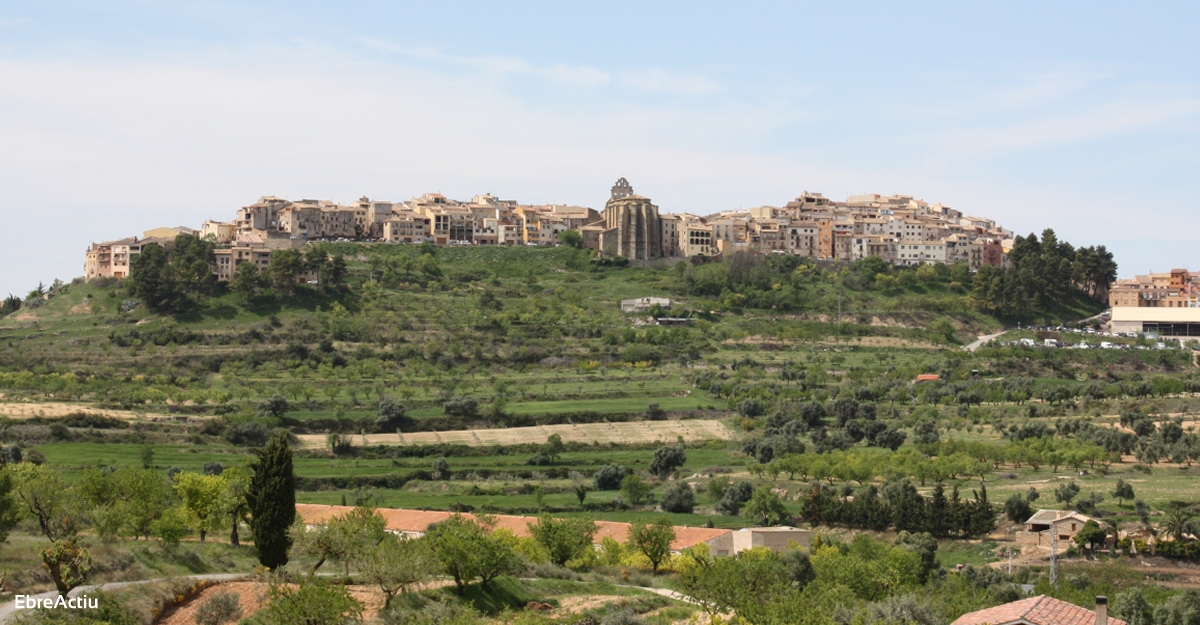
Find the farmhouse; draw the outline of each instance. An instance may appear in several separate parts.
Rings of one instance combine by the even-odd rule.
[[[671,300],[667,298],[657,297],[645,297],[641,298],[627,299],[621,301],[621,306],[622,312],[629,313],[637,313],[649,311],[653,306],[657,305],[663,308],[669,308],[671,304]]]
[[[736,554],[755,547],[766,547],[775,552],[780,552],[787,548],[793,543],[806,550],[811,550],[811,531],[790,527],[756,527],[754,528],[745,528],[730,532],[706,541],[714,555],[723,556]]]
[[[965,614],[954,621],[951,625],[1128,625],[1125,621],[1118,619],[1109,619],[1107,615],[1107,597],[1096,597],[1096,611],[1086,609],[1067,602],[1043,595],[1025,599],[978,611]]]
[[[1070,541],[1083,527],[1092,518],[1070,510],[1040,510],[1025,522],[1025,531],[1017,533],[1017,541],[1026,544],[1049,546],[1052,532],[1059,541]]]
[[[778,552],[786,548],[793,542],[806,549],[810,547],[810,531],[793,528],[748,528],[735,531],[727,529],[674,526],[676,537],[670,546],[673,553],[704,543],[717,555],[730,555],[754,547],[766,547]],[[431,525],[450,519],[455,513],[441,511],[377,508],[377,512],[384,518],[387,530],[407,538],[418,538],[424,535]],[[296,504],[296,513],[309,528],[326,523],[333,518],[342,516],[352,511],[353,507],[313,504]],[[520,537],[531,536],[527,525],[539,523],[537,517],[507,515],[495,515],[496,529],[505,529]],[[597,531],[593,539],[595,545],[608,536],[621,543],[628,542],[630,524],[620,522],[596,521]],[[473,514],[461,514],[464,518],[475,519]]]

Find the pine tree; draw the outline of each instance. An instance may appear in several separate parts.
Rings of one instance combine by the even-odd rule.
[[[257,460],[252,464],[253,476],[247,496],[247,501],[251,514],[250,522],[260,563],[264,566],[273,569],[288,563],[288,551],[291,545],[287,532],[295,518],[295,490],[292,453],[288,446],[286,435],[280,434],[271,439],[265,447],[259,451]]]
[[[152,311],[158,313],[170,313],[179,312],[187,308],[189,301],[186,294],[181,289],[174,271],[168,261],[168,256],[162,247],[156,243],[150,243],[143,246],[141,253],[130,259],[129,292],[137,297]]]

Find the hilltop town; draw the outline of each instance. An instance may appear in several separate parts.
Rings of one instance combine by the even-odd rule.
[[[554,246],[566,240],[606,255],[639,262],[660,259],[724,256],[743,250],[794,255],[824,260],[851,261],[875,256],[897,266],[965,263],[973,270],[985,265],[1002,266],[1013,243],[1012,233],[991,219],[964,215],[961,211],[904,195],[859,194],[838,202],[807,191],[781,207],[765,206],[701,216],[688,213],[662,213],[651,199],[637,194],[623,177],[617,181],[603,210],[564,204],[530,205],[485,194],[460,202],[432,192],[400,203],[363,198],[353,204],[307,199],[293,201],[268,195],[238,210],[233,221],[205,221],[198,230],[189,227],[157,228],[132,237],[92,244],[86,251],[85,278],[128,277],[130,259],[148,242],[169,245],[179,233],[195,235],[218,243],[215,275],[221,281],[230,281],[237,265],[247,261],[266,268],[273,250],[297,248],[311,241],[376,241],[411,244],[494,246]]]

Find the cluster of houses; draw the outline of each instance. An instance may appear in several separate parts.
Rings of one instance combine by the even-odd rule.
[[[799,255],[818,259],[850,261],[875,255],[890,263],[907,266],[964,262],[974,269],[984,265],[1002,265],[1012,244],[1012,233],[990,219],[967,216],[951,208],[902,195],[859,194],[839,203],[808,191],[781,207],[765,206],[701,216],[688,213],[661,214],[651,200],[635,193],[624,177],[616,182],[603,210],[571,205],[529,205],[484,194],[460,202],[432,192],[400,203],[363,198],[350,205],[324,200],[292,200],[268,196],[238,210],[233,221],[206,221],[198,230],[185,227],[154,229],[136,237],[91,244],[85,255],[85,278],[128,276],[130,258],[149,242],[167,244],[180,233],[212,238],[219,247],[216,273],[219,280],[230,280],[237,265],[248,261],[264,267],[269,261],[271,250],[298,247],[310,241],[377,241],[412,244],[499,246],[546,246],[559,244],[562,232],[577,231],[585,247],[633,260],[728,255],[742,250]]]
[[[1109,290],[1109,303],[1112,308],[1110,327],[1113,332],[1125,334],[1148,334],[1160,336],[1187,337],[1200,337],[1200,273],[1192,273],[1184,268],[1176,268],[1169,272],[1138,275],[1133,278],[1116,281]]]

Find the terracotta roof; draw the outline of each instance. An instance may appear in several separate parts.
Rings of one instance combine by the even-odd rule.
[[[455,515],[450,512],[403,509],[377,508],[377,512],[384,518],[388,530],[400,532],[425,532],[429,525],[446,520]],[[731,532],[727,529],[674,526],[676,537],[671,546],[671,550],[678,551]],[[353,507],[315,504],[296,504],[296,513],[309,525],[322,524],[335,517],[341,516],[353,510]],[[529,537],[528,524],[538,522],[538,517],[506,515],[494,515],[497,529],[506,529],[521,537]],[[611,537],[619,542],[627,542],[631,524],[619,522],[595,521],[598,529],[593,541],[598,544],[604,537]],[[475,514],[461,514],[464,518],[475,519]]]
[[[1026,524],[1051,524],[1069,518],[1075,518],[1084,523],[1092,519],[1073,510],[1060,510],[1044,509],[1037,512],[1026,521]]]
[[[1096,616],[1094,611],[1044,595],[1033,597],[979,611],[964,614],[950,625],[1006,625],[1012,623],[1029,623],[1033,625],[1094,625]],[[1125,621],[1109,617],[1107,625],[1128,625]]]
[[[918,381],[935,381],[940,380],[940,376],[937,374],[919,374],[916,379]]]

